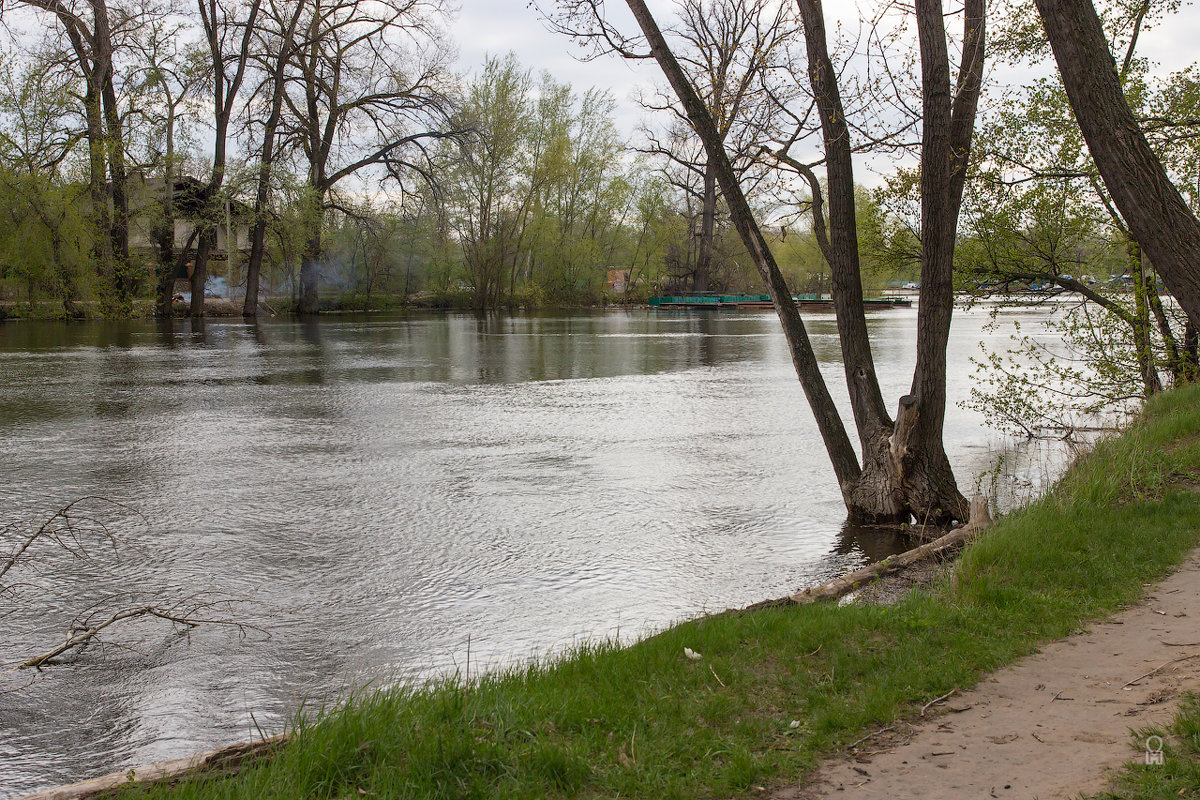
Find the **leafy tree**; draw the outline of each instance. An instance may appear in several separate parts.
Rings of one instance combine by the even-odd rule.
[[[1099,16],[1090,0],[1037,0],[1036,4],[1057,63],[1071,105],[1090,152],[1116,206],[1132,234],[1196,328],[1200,328],[1200,221],[1188,206],[1151,147],[1129,104]],[[1133,35],[1134,39],[1151,4],[1145,0],[1140,6]],[[1121,71],[1127,71],[1130,60],[1128,56]]]
[[[86,255],[92,244],[84,214],[80,185],[63,180],[63,170],[79,134],[61,124],[74,100],[70,97],[71,84],[63,75],[35,62],[20,68],[6,60],[0,68],[0,117],[5,121],[0,136],[0,216],[5,222],[0,228],[0,249],[7,279],[23,283],[31,306],[40,289],[58,301],[65,317],[82,316],[84,310],[77,304],[89,283]]]

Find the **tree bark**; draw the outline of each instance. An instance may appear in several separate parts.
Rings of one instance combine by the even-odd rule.
[[[124,158],[124,139],[113,79],[112,53],[110,42],[105,56],[106,70],[103,76],[101,99],[105,121],[107,154],[109,166],[112,206],[111,236],[113,244],[114,287],[120,313],[125,314],[130,312],[135,283],[129,256],[129,209],[127,189],[127,175]],[[107,26],[107,15],[101,13],[104,3],[96,3],[97,20],[104,19],[103,36],[107,39],[110,35]],[[101,26],[98,21],[98,41]]]
[[[1100,21],[1091,0],[1036,0],[1071,106],[1103,181],[1131,232],[1193,324],[1200,327],[1200,226],[1151,148],[1124,96],[1118,71]]]
[[[835,71],[828,53],[825,25],[820,0],[797,0],[806,42],[810,82],[820,118],[824,140],[828,191],[828,228],[823,219],[813,225],[820,228],[818,241],[831,271],[831,293],[837,321],[845,374],[855,421],[864,453],[877,449],[890,432],[891,423],[878,383],[865,318],[854,197],[854,183],[850,137]],[[901,508],[888,509],[889,503],[879,508],[901,514]],[[819,185],[812,180],[815,195],[819,197]]]
[[[169,317],[173,315],[173,301],[176,270],[174,242],[174,216],[168,207],[164,207],[165,221],[156,226],[156,235],[158,255],[156,290],[156,316]]]
[[[901,462],[900,480],[906,487],[909,506],[919,518],[936,522],[967,518],[968,503],[958,490],[943,444],[947,370],[947,351],[953,308],[953,262],[959,214],[982,74],[985,27],[985,0],[967,0],[964,7],[964,42],[956,90],[952,96],[943,10],[941,0],[917,0],[915,7],[921,58],[923,111],[921,168],[922,254],[917,333],[917,361],[912,386],[917,406],[917,418],[910,448]]]
[[[828,53],[824,20],[819,0],[797,0],[806,40],[811,86],[822,125],[828,186],[828,233],[823,215],[819,184],[809,170],[807,176],[814,193],[814,231],[831,270],[831,286],[848,389],[862,451],[862,474],[848,504],[852,516],[875,522],[903,521],[910,517],[939,523],[965,518],[968,504],[959,492],[942,443],[946,395],[946,354],[953,303],[952,268],[956,229],[982,72],[984,32],[982,0],[969,0],[964,11],[964,45],[955,101],[951,102],[948,51],[940,1],[916,4],[923,76],[924,119],[922,153],[922,281],[918,327],[918,358],[911,394],[901,398],[896,424],[889,418],[878,384],[866,325],[856,227],[851,141],[833,65]]]
[[[207,277],[207,264],[211,253],[215,246],[216,234],[216,228],[210,225],[206,225],[199,232],[192,273],[190,277],[191,293],[189,312],[189,317],[198,318],[205,316],[204,299]]]

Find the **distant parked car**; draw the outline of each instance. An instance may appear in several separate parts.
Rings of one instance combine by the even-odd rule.
[[[914,282],[908,282],[903,284],[902,288],[905,290],[919,290],[920,287],[918,283]]]

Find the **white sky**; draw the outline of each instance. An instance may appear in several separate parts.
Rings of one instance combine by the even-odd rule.
[[[572,57],[573,44],[565,37],[549,32],[527,0],[458,0],[462,8],[450,31],[460,51],[458,69],[469,73],[475,71],[487,55],[503,55],[511,49],[525,66],[538,70],[549,70],[557,80],[568,82],[581,91],[593,86],[609,89],[618,103],[618,124],[623,133],[632,136],[645,113],[630,100],[636,86],[662,81],[653,61],[631,63],[615,57],[605,57],[589,62],[581,62]],[[1200,42],[1200,10],[1186,0],[1184,7],[1165,24],[1144,33],[1139,52],[1159,63],[1163,71],[1174,71],[1195,63]],[[832,41],[834,27],[839,21],[852,30],[857,24],[859,3],[854,0],[826,0],[824,7]],[[660,22],[665,22],[672,4],[669,0],[651,0],[651,8],[661,13]],[[619,0],[607,0],[611,12],[624,11],[624,3]],[[864,8],[871,9],[874,3],[864,0]],[[626,30],[634,30],[631,21]],[[549,6],[554,0],[544,0]]]

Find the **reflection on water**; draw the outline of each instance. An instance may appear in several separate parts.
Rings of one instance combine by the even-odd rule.
[[[555,650],[587,636],[635,635],[696,614],[779,596],[896,551],[888,537],[846,528],[839,494],[773,314],[625,311],[518,316],[388,315],[279,320],[0,324],[1,501],[8,520],[31,520],[75,497],[97,494],[129,505],[147,520],[123,519],[118,528],[136,553],[102,574],[70,564],[47,576],[65,596],[37,609],[40,638],[11,633],[35,626],[18,612],[0,631],[0,662],[55,644],[84,598],[132,587],[172,593],[220,592],[241,598],[237,618],[271,635],[199,628],[182,642],[164,626],[149,624],[121,636],[136,650],[95,648],[0,701],[0,788],[11,793],[188,753],[252,735],[255,724],[277,729],[305,697],[313,705],[336,699],[351,685],[429,674],[460,663],[470,634],[473,658],[495,665]],[[886,397],[899,397],[912,379],[915,310],[874,311],[871,320]],[[964,487],[993,466],[997,444],[973,414],[950,407],[946,444]],[[985,313],[959,314],[951,352],[952,399],[967,395],[967,360],[984,334]],[[835,396],[844,401],[834,319],[818,313],[809,328]]]

